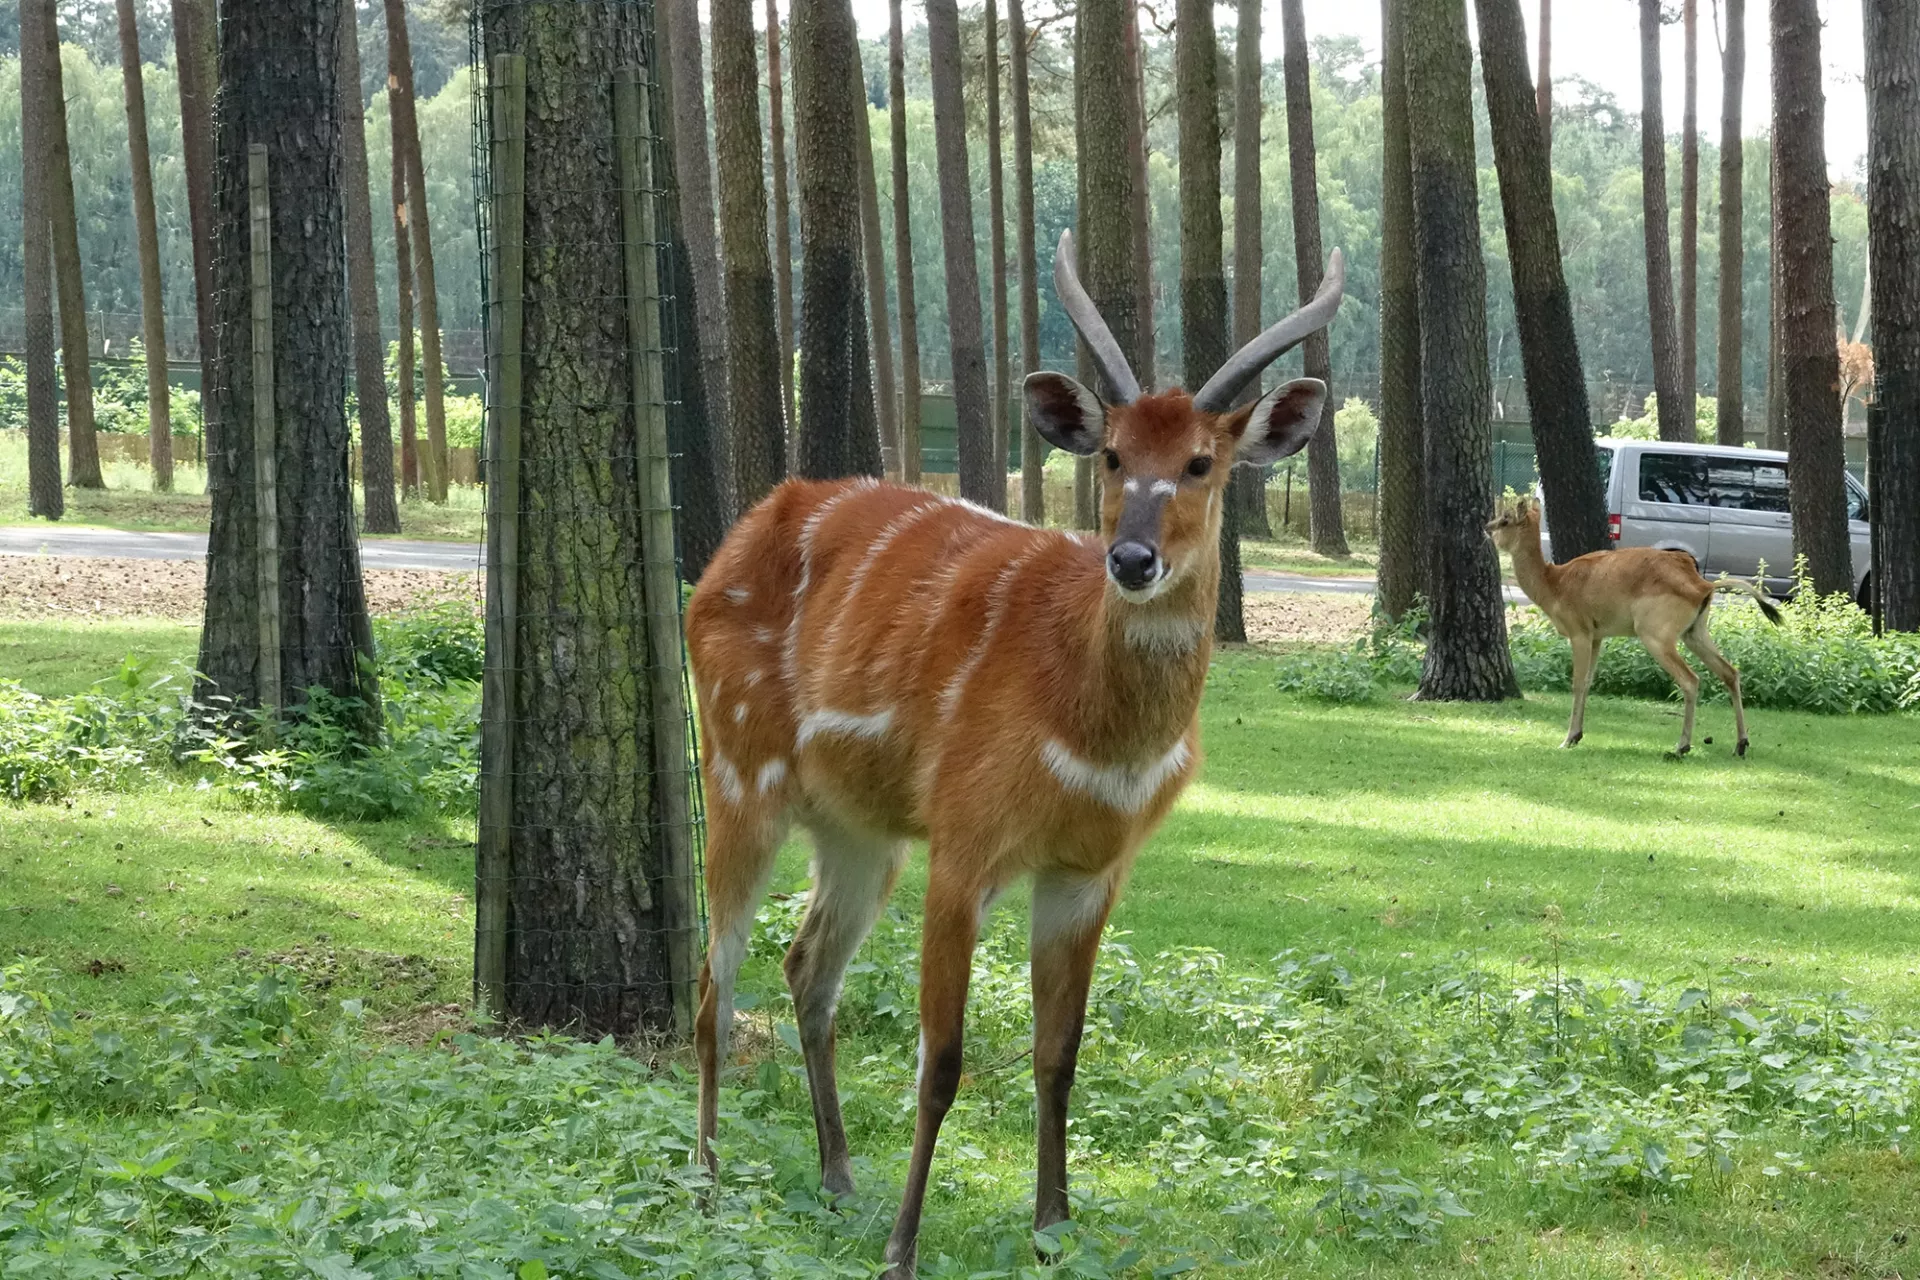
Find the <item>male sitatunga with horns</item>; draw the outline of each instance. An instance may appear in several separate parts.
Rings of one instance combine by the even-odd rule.
[[[1738,590],[1753,596],[1766,618],[1777,625],[1782,620],[1778,609],[1757,584],[1732,577],[1710,582],[1701,575],[1691,554],[1681,549],[1627,548],[1589,553],[1560,566],[1546,563],[1542,550],[1539,507],[1529,498],[1503,504],[1487,528],[1497,546],[1511,555],[1517,584],[1571,643],[1573,707],[1564,747],[1572,747],[1582,739],[1586,698],[1601,642],[1611,636],[1635,636],[1676,681],[1684,696],[1683,724],[1674,756],[1689,752],[1699,690],[1699,678],[1677,652],[1676,642],[1684,642],[1728,688],[1735,717],[1737,755],[1745,756],[1748,746],[1738,672],[1713,644],[1707,620],[1717,591]]]
[[[1198,393],[1144,394],[1074,274],[1072,235],[1063,233],[1054,271],[1059,298],[1115,393],[1110,404],[1065,375],[1036,372],[1024,384],[1029,420],[1053,446],[1103,460],[1102,528],[1099,537],[1032,528],[965,502],[868,479],[785,483],[740,520],[710,565],[687,609],[687,631],[698,697],[708,826],[706,866],[711,936],[697,1021],[700,1152],[713,1170],[719,1072],[727,1060],[735,981],[781,837],[791,819],[809,829],[815,846],[812,897],[786,962],[815,1116],[823,1185],[834,1194],[853,1190],[835,1078],[834,1011],[845,967],[888,898],[911,838],[928,840],[929,860],[921,965],[918,1115],[904,1200],[885,1253],[893,1278],[913,1275],[919,1221],[938,1130],[959,1086],[969,964],[987,905],[1013,880],[1032,876],[1031,960],[1038,1129],[1037,1226],[1068,1217],[1065,1118],[1098,936],[1134,858],[1192,775],[1199,758],[1197,709],[1210,653],[1224,489],[1233,463],[1265,464],[1301,449],[1319,422],[1326,386],[1298,379],[1236,409],[1237,394],[1272,360],[1332,319],[1344,278],[1337,251],[1316,298],[1240,351]]]

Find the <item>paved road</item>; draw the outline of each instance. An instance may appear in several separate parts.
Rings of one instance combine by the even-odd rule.
[[[205,558],[206,538],[203,534],[135,532],[77,526],[33,527],[0,527],[0,554],[111,557],[180,560]],[[481,548],[471,544],[390,539],[371,539],[360,542],[362,561],[365,567],[441,571],[474,571],[483,563]],[[1244,575],[1248,592],[1289,592],[1370,594],[1376,589],[1372,577],[1320,577],[1256,571]],[[1517,590],[1507,588],[1507,597],[1511,602],[1525,599]]]

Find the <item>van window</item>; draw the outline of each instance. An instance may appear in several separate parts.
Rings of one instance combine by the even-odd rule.
[[[1603,447],[1595,449],[1596,459],[1602,495],[1610,494],[1610,482],[1615,456],[1615,450]]]
[[[1847,514],[1849,520],[1863,520],[1867,518],[1867,495],[1865,489],[1861,487],[1849,475],[1847,487]]]
[[[1726,458],[1711,458],[1706,469],[1709,503],[1715,507],[1760,512],[1789,512],[1786,468],[1781,464]]]
[[[1642,501],[1690,505],[1708,505],[1706,457],[1701,455],[1642,453],[1639,462],[1639,496]]]

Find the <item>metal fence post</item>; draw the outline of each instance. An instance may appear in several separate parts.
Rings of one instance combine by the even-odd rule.
[[[276,468],[276,440],[271,263],[271,219],[268,152],[264,144],[248,145],[250,236],[250,290],[256,527],[256,580],[258,595],[258,690],[261,708],[269,714],[269,726],[277,719],[281,706],[281,637]]]

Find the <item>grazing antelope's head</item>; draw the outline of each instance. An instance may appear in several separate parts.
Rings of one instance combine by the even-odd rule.
[[[1505,500],[1498,504],[1494,519],[1484,527],[1499,550],[1510,553],[1530,539],[1538,543],[1540,515],[1537,504],[1530,497],[1519,497],[1509,501]]]
[[[1144,396],[1116,341],[1076,278],[1071,231],[1062,234],[1055,262],[1055,285],[1063,306],[1116,396],[1110,405],[1074,379],[1055,372],[1035,372],[1024,382],[1028,416],[1038,433],[1056,447],[1078,455],[1099,455],[1103,486],[1101,532],[1108,546],[1107,575],[1122,599],[1145,603],[1217,554],[1223,492],[1234,464],[1265,465],[1302,449],[1318,426],[1328,389],[1319,379],[1296,378],[1249,405],[1232,407],[1240,391],[1274,359],[1330,322],[1341,301],[1344,271],[1340,251],[1334,251],[1320,289],[1306,306],[1271,327],[1233,356],[1192,396],[1179,389]]]

